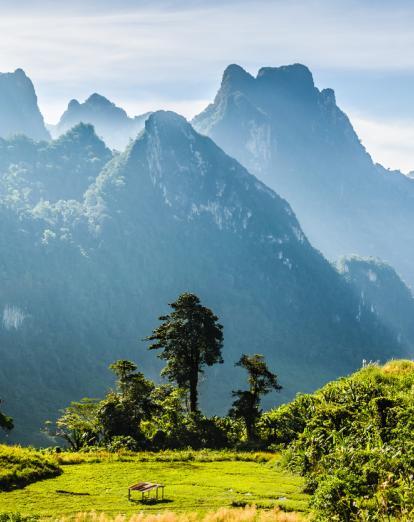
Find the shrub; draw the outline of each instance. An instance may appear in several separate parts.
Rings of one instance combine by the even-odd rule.
[[[138,443],[133,437],[129,436],[114,436],[107,445],[107,450],[114,453],[119,452],[123,450],[132,451],[132,452],[140,450]]]
[[[52,456],[38,452],[29,448],[25,449],[20,447],[0,445],[0,490],[4,491],[23,487],[30,483],[47,478],[59,475],[61,473],[61,469]]]
[[[290,404],[268,414],[263,428],[269,440],[284,442],[289,435],[292,439],[286,455],[287,466],[307,476],[307,490],[314,493],[312,503],[318,520],[342,521],[365,520],[414,520],[414,491],[413,487],[414,451],[414,364],[410,361],[392,361],[384,366],[371,365],[348,377],[330,383],[311,396],[301,396]]]

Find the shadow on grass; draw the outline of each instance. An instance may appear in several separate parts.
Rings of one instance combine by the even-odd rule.
[[[74,492],[63,490],[56,490],[56,493],[61,494],[71,495],[80,496],[88,496],[91,494],[87,492]]]
[[[166,504],[171,503],[174,501],[170,499],[160,499],[152,498],[150,499],[130,499],[130,502],[143,505],[151,505]]]

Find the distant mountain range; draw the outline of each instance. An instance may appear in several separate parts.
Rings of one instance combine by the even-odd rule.
[[[380,360],[412,354],[409,336],[383,317],[382,294],[374,292],[368,300],[361,299],[360,285],[350,263],[336,270],[308,240],[290,205],[207,137],[199,134],[185,119],[175,113],[159,111],[146,118],[143,132],[121,153],[111,152],[89,124],[80,123],[53,142],[35,142],[23,136],[0,140],[0,318],[0,397],[4,400],[7,413],[15,417],[14,441],[42,443],[39,429],[43,421],[56,415],[70,400],[101,395],[109,382],[108,364],[117,358],[131,358],[150,376],[156,378],[161,364],[140,340],[149,334],[168,305],[182,291],[193,291],[218,314],[224,327],[225,341],[224,353],[225,365],[213,368],[205,376],[200,394],[206,412],[225,413],[231,400],[230,393],[245,377],[233,365],[242,353],[263,353],[285,389],[277,400],[286,400],[299,391],[309,391],[360,366],[362,360]],[[399,280],[390,278],[390,285],[400,285]],[[274,404],[275,397],[269,397],[267,405]]]
[[[220,88],[213,103],[194,119],[193,124],[198,131],[209,136],[230,155],[234,157],[260,179],[289,201],[311,243],[332,260],[349,253],[382,258],[395,267],[409,284],[414,285],[414,237],[412,225],[414,221],[414,180],[398,172],[387,170],[375,164],[360,142],[347,116],[337,107],[333,89],[320,90],[315,87],[311,72],[304,65],[297,64],[275,68],[265,67],[254,77],[237,65],[230,65],[224,73]]]
[[[49,126],[51,132],[54,138],[63,134],[79,123],[88,123],[93,125],[97,133],[105,142],[109,147],[119,150],[124,150],[131,139],[135,139],[138,134],[143,130],[145,121],[150,113],[130,118],[124,110],[113,103],[103,96],[94,92],[84,103],[80,103],[75,99],[70,102],[67,109],[56,126]]]

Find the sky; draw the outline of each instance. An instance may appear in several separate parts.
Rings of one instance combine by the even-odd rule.
[[[191,0],[74,0],[68,1],[28,0],[0,0],[0,71],[5,72],[23,68],[35,85],[40,107],[48,123],[56,123],[71,98],[83,100],[95,91],[104,95],[133,115],[156,109],[172,109],[190,118],[212,101],[220,83],[222,72],[229,63],[238,63],[254,75],[260,67],[302,63],[312,70],[318,88],[330,87],[335,90],[338,104],[349,116],[362,141],[375,160],[386,167],[406,172],[414,170],[414,1],[410,0]]]

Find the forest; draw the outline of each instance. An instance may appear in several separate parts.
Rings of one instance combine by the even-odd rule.
[[[309,514],[316,520],[411,520],[414,515],[414,497],[412,485],[412,470],[414,466],[414,446],[412,438],[414,411],[412,390],[414,386],[414,362],[393,360],[382,366],[367,362],[355,373],[331,382],[312,394],[300,394],[290,403],[265,411],[261,408],[261,398],[272,391],[280,391],[283,380],[269,369],[261,354],[244,354],[234,363],[245,370],[246,382],[245,388],[232,391],[233,403],[226,416],[207,416],[199,409],[198,384],[205,367],[222,363],[223,329],[218,317],[193,294],[183,293],[170,306],[170,313],[160,317],[160,323],[146,339],[149,350],[155,350],[165,364],[161,374],[168,383],[158,385],[146,377],[132,361],[119,360],[110,365],[116,383],[101,400],[87,398],[69,404],[54,423],[46,423],[45,430],[51,442],[48,448],[37,451],[3,446],[0,453],[3,470],[0,479],[0,490],[11,491],[43,478],[60,476],[66,463],[107,461],[109,455],[145,462],[149,459],[154,462],[191,460],[254,461],[262,454],[262,462],[272,462],[277,468],[304,478],[302,493],[309,495]],[[13,420],[1,413],[2,429],[13,429]],[[239,507],[257,505],[240,501]]]

